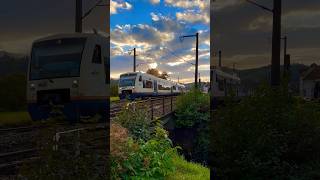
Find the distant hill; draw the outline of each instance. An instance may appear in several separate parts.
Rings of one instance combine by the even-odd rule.
[[[243,87],[248,88],[254,88],[258,86],[260,84],[264,82],[269,82],[270,80],[270,66],[267,66],[263,67],[253,69],[241,70],[240,69],[239,74],[241,79],[241,83]],[[299,88],[299,82],[300,72],[308,68],[308,66],[301,64],[292,64],[290,70],[291,68],[291,74],[290,83],[293,90],[297,92]],[[283,66],[281,66],[281,70],[283,70]],[[282,73],[284,71],[281,71],[281,75]]]
[[[27,69],[27,60],[26,56],[21,55],[17,54],[9,53],[4,51],[0,51],[0,76],[15,74],[25,74]]]

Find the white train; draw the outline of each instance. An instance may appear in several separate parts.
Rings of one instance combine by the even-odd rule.
[[[211,71],[211,79],[212,77],[211,83],[211,87],[213,87],[213,97],[222,97],[230,95],[232,92],[235,96],[239,96],[239,90],[241,81],[239,77],[238,76],[234,74],[230,74],[223,71],[219,69],[214,69],[212,70]]]
[[[127,98],[131,99],[148,97],[153,96],[163,96],[176,95],[184,92],[185,90],[185,86],[181,84],[167,80],[156,77],[152,75],[146,73],[136,72],[128,72],[130,73],[125,73],[120,75],[119,84],[119,95],[120,99],[124,99]]]
[[[82,117],[94,116],[99,113],[104,121],[107,116],[107,111],[109,104],[110,64],[109,53],[110,51],[109,38],[98,34],[75,33],[73,34],[60,34],[47,37],[34,41],[32,46],[31,57],[28,64],[27,98],[28,106],[28,110],[33,120],[38,120],[47,119],[52,109],[52,104],[62,105],[62,111],[68,121],[77,121]]]

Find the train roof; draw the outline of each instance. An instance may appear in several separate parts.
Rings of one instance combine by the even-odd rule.
[[[147,73],[141,72],[128,72],[126,73],[119,74],[121,75],[119,76],[124,75],[133,75],[137,74],[138,75],[142,75],[150,77],[154,79],[156,79],[162,81],[166,81],[172,83],[173,83],[180,86],[184,86],[183,84],[169,80],[163,79]]]
[[[34,43],[40,42],[43,41],[56,39],[61,38],[81,38],[96,37],[109,38],[109,35],[105,34],[93,33],[63,33],[59,34],[55,34],[44,37],[41,38],[34,41]]]

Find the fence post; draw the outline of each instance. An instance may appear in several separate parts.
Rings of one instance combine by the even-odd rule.
[[[151,120],[153,120],[153,114],[154,116],[153,107],[153,103],[151,98],[149,98],[151,107]]]
[[[80,154],[80,131],[77,131],[77,136],[76,134],[77,138],[75,145],[76,143],[76,156],[78,157]]]
[[[56,133],[53,138],[53,142],[54,140],[53,145],[53,151],[57,151],[58,149],[58,145],[60,138],[60,134],[58,133]]]
[[[163,110],[163,115],[165,115],[165,99],[164,95],[162,100]]]
[[[173,110],[173,96],[170,97],[171,105],[171,113]]]

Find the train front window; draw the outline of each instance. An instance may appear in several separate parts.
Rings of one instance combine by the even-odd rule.
[[[135,86],[136,76],[137,75],[122,75],[120,78],[119,83],[119,87],[134,86]]]
[[[80,77],[80,66],[82,57],[82,53],[84,48],[86,39],[84,38],[67,38],[63,39],[51,40],[39,42],[34,44],[32,50],[32,55],[30,63],[30,80],[35,80],[51,78],[74,77]]]

